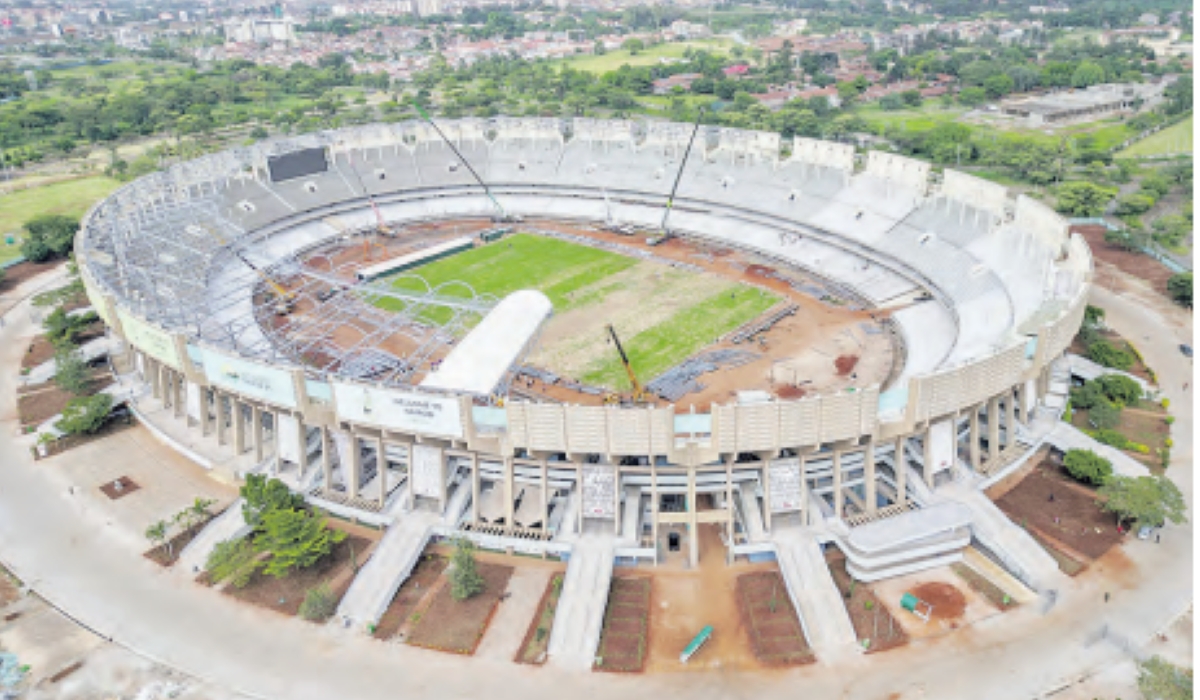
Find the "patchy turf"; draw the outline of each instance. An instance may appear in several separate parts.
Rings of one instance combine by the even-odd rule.
[[[1118,153],[1116,157],[1150,157],[1176,155],[1191,155],[1193,151],[1194,140],[1193,127],[1194,117],[1190,116],[1184,120],[1132,144]]]
[[[108,195],[121,184],[116,180],[99,175],[49,184],[13,192],[0,198],[0,262],[20,255],[20,233],[24,222],[40,214],[63,214],[75,217],[81,217],[93,203]],[[6,241],[11,234],[15,244],[9,245]]]
[[[649,577],[616,577],[612,579],[595,666],[595,670],[615,672],[641,672],[644,667],[648,645],[648,626],[652,582]]]

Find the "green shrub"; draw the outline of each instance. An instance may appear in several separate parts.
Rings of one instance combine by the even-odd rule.
[[[112,407],[112,395],[101,393],[90,397],[73,398],[67,404],[62,414],[62,418],[54,426],[65,433],[75,435],[93,433],[103,426]]]
[[[474,556],[475,547],[467,538],[457,538],[451,562],[452,569],[449,573],[452,598],[457,601],[463,601],[483,591],[485,584],[483,577],[478,573]]]
[[[1165,417],[1164,422],[1168,425],[1172,425],[1175,421],[1175,417],[1173,416],[1169,416]]]
[[[1134,359],[1130,353],[1119,349],[1106,340],[1097,340],[1088,349],[1088,358],[1100,365],[1125,371],[1132,367]]]
[[[1120,424],[1121,410],[1120,406],[1105,400],[1095,405],[1088,413],[1089,422],[1097,429],[1104,430],[1116,428]]]
[[[1129,442],[1128,438],[1115,430],[1107,429],[1101,429],[1092,432],[1091,436],[1100,443],[1121,449],[1125,449]]]
[[[303,601],[299,609],[299,616],[308,621],[320,622],[329,619],[334,613],[336,609],[336,603],[332,591],[327,583],[323,583],[315,587],[307,590]]]
[[[1073,449],[1066,453],[1063,463],[1066,470],[1076,479],[1096,485],[1101,485],[1107,482],[1112,475],[1112,466],[1110,461],[1089,450],[1081,450]]]
[[[1186,272],[1173,275],[1168,281],[1167,287],[1169,296],[1177,303],[1190,309],[1193,304],[1193,272]]]
[[[1089,410],[1102,403],[1107,403],[1107,398],[1101,386],[1097,382],[1089,381],[1078,387],[1072,387],[1070,391],[1070,401],[1075,408],[1083,410]]]
[[[1136,404],[1143,394],[1142,389],[1138,382],[1129,377],[1121,375],[1104,375],[1095,380],[1108,398],[1112,401],[1127,406]]]
[[[257,552],[248,539],[233,539],[219,542],[209,555],[204,567],[215,584],[228,579],[235,588],[242,588],[249,582],[253,575],[262,565]]]

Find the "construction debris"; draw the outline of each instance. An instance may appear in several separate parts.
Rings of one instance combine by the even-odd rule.
[[[668,401],[675,401],[687,394],[702,391],[706,387],[695,380],[703,374],[725,368],[741,366],[759,360],[760,354],[738,349],[719,349],[700,354],[683,362],[668,370],[647,384],[646,390]]]

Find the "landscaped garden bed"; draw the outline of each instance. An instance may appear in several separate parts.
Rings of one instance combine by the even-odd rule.
[[[247,584],[241,588],[231,585],[224,587],[224,593],[245,602],[292,616],[297,615],[308,591],[324,585],[331,589],[334,608],[345,593],[354,576],[354,564],[360,567],[367,562],[371,540],[350,532],[345,539],[333,545],[330,552],[310,567],[298,569],[281,578],[276,578],[259,570],[254,573]],[[331,524],[332,529],[338,529],[337,524]]]
[[[171,537],[169,541],[159,545],[144,553],[145,557],[164,567],[168,567],[174,565],[185,548],[204,528],[218,514],[208,514],[204,519]]]
[[[909,640],[901,625],[893,619],[887,608],[880,603],[870,586],[854,580],[846,569],[845,555],[838,551],[827,554],[826,559],[835,583],[841,594],[856,635],[859,641],[869,653],[879,652],[905,645]]]
[[[533,619],[515,658],[515,662],[540,665],[545,662],[550,636],[559,599],[561,595],[565,574],[559,573],[553,575],[548,582]]]
[[[400,587],[373,632],[374,637],[380,639],[388,639],[393,637],[399,632],[422,601],[436,585],[448,563],[447,557],[425,553],[420,559],[409,576]]]
[[[765,571],[741,575],[737,580],[738,604],[743,626],[749,634],[754,655],[759,662],[771,666],[788,666],[815,662],[815,656],[808,643],[782,578],[778,572]]]
[[[1002,611],[1006,611],[1015,607],[1019,604],[992,582],[974,569],[964,563],[956,562],[949,567],[958,576],[974,591],[989,601],[993,606]]]
[[[31,388],[24,388],[18,391],[18,417],[23,429],[34,428],[49,419],[61,413],[74,395],[51,382]],[[106,370],[95,370],[83,396],[92,395],[112,382],[107,376]]]
[[[417,646],[472,656],[480,642],[511,577],[513,567],[480,562],[476,564],[477,571],[483,580],[483,590],[461,601],[453,599],[450,585],[442,586],[435,594],[428,608],[422,612],[406,639],[407,643]]]
[[[1170,429],[1167,412],[1158,404],[1147,401],[1140,401],[1136,407],[1126,407],[1121,410],[1118,425],[1111,429],[1128,440],[1128,444],[1123,446],[1119,444],[1112,445],[1127,455],[1153,469],[1161,469],[1162,461],[1160,455],[1162,449],[1169,449]],[[1094,428],[1088,410],[1074,410],[1071,417],[1071,424],[1085,432],[1092,432]]]
[[[595,668],[602,671],[638,673],[644,669],[648,648],[648,636],[652,581],[649,577],[614,577],[610,588]]]

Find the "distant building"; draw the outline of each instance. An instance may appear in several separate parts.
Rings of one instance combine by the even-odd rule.
[[[684,74],[680,74],[656,80],[652,83],[654,95],[665,95],[670,93],[675,87],[679,87],[685,90],[690,90],[691,86],[694,81],[703,77],[701,73],[688,73]]]
[[[278,42],[291,43],[296,41],[293,21],[285,19],[245,19],[228,22],[225,26],[225,35],[227,40],[238,43],[267,43]]]
[[[1000,107],[1004,114],[1025,119],[1030,127],[1080,120],[1093,120],[1132,108],[1139,102],[1152,104],[1160,99],[1166,83],[1157,84],[1141,84],[1131,83],[1096,85],[1087,89],[1052,93],[1035,97],[1004,101]]]

